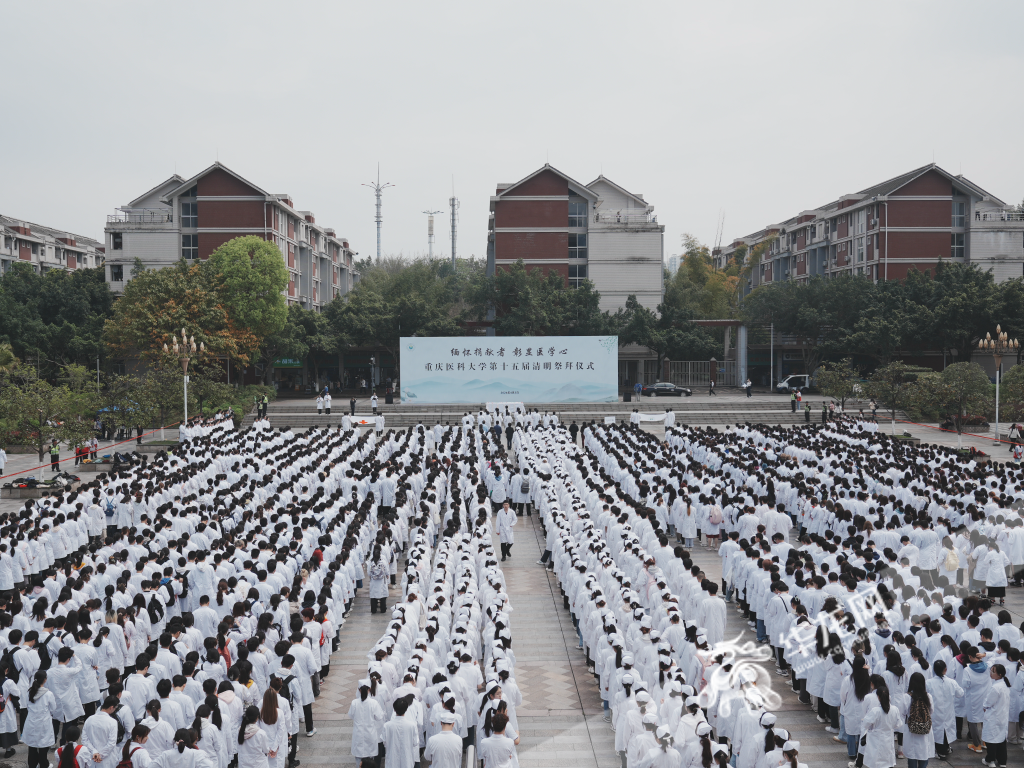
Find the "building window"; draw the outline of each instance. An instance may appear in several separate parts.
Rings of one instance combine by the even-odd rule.
[[[587,264],[570,264],[568,268],[569,286],[571,288],[578,288],[587,278]]]
[[[111,244],[112,250],[123,250],[123,233],[119,232],[111,233]]]
[[[568,243],[569,249],[568,258],[572,259],[576,258],[587,259],[587,234],[574,234],[570,233],[568,236]]]
[[[12,250],[13,240],[11,237],[4,237],[4,245],[5,249],[9,251]]]
[[[110,278],[112,282],[121,282],[124,280],[123,269],[123,265],[118,264],[116,265],[111,265],[110,270]]]
[[[962,201],[954,201],[952,203],[952,219],[951,226],[954,228],[963,228],[965,225],[965,221],[966,203]]]
[[[856,258],[857,262],[863,262],[865,255],[865,241],[864,236],[856,239]]]
[[[951,257],[955,259],[958,258],[963,258],[965,254],[965,237],[964,233],[953,233],[951,236]]]
[[[38,244],[36,243],[32,243],[32,245],[31,249],[32,255],[38,255]]]
[[[587,225],[587,205],[586,201],[576,200],[570,200],[568,204],[568,227],[585,228]]]
[[[198,259],[198,235],[194,234],[182,235],[182,258],[188,260]]]
[[[195,228],[198,226],[197,217],[197,204],[195,201],[187,202],[182,201],[181,204],[181,226],[184,228]]]

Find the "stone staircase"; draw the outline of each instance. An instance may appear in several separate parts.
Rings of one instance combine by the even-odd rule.
[[[804,423],[803,412],[792,413],[788,398],[768,396],[753,398],[724,395],[718,398],[643,398],[639,401],[610,403],[537,404],[525,403],[526,408],[557,414],[562,423],[598,421],[613,415],[620,420],[627,420],[634,409],[639,409],[641,413],[662,413],[671,408],[676,414],[677,423],[704,425],[726,425],[746,422],[787,425]],[[485,404],[385,405],[382,398],[379,407],[385,418],[385,428],[404,428],[421,423],[426,426],[442,423],[459,424],[465,412],[477,414]],[[293,430],[304,430],[313,426],[338,426],[344,410],[335,406],[330,417],[317,414],[309,401],[284,400],[269,404],[268,415],[273,428],[289,427]],[[372,425],[372,415],[366,400],[361,400],[356,410],[356,420],[365,420]],[[811,421],[820,420],[820,401],[812,398]],[[245,429],[253,423],[255,416],[250,412],[241,424]],[[848,403],[848,410],[860,408],[862,404]],[[341,405],[340,397],[335,403]]]

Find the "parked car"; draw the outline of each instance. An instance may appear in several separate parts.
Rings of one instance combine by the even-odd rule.
[[[775,388],[778,393],[783,393],[787,394],[794,390],[798,390],[802,392],[806,392],[810,391],[812,384],[811,376],[802,374],[797,375],[790,375],[785,379],[777,383]]]
[[[642,389],[641,394],[651,397],[656,396],[675,396],[679,397],[684,396],[688,397],[692,395],[692,390],[688,388],[676,385],[669,382],[658,382],[652,385],[644,385]]]

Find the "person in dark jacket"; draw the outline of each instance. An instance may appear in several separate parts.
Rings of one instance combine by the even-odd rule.
[[[512,442],[514,434],[514,430],[511,422],[505,429],[505,434],[507,443],[507,447],[510,449],[512,446]]]
[[[577,436],[580,430],[574,419],[571,424],[568,428],[573,442],[575,444],[577,440]]]

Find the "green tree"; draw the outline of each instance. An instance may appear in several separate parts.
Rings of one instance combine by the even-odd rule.
[[[962,448],[962,434],[966,417],[979,412],[985,412],[991,400],[991,387],[989,379],[980,365],[970,362],[959,362],[947,366],[941,373],[921,375],[919,385],[921,396],[938,408],[941,414],[954,423],[958,437],[958,448]]]
[[[257,343],[281,330],[287,319],[287,306],[283,292],[288,287],[289,277],[280,249],[274,244],[256,236],[234,238],[215,249],[203,268],[208,271],[226,309],[230,326],[247,329]],[[254,348],[246,351],[249,357],[255,352]]]
[[[150,392],[144,385],[144,380],[137,376],[112,376],[106,381],[102,394],[102,421],[114,427],[129,432],[137,426],[150,425],[156,420],[159,410],[156,402],[150,399]]]
[[[615,315],[620,347],[631,343],[646,347],[657,355],[657,371],[661,371],[665,359],[680,360],[709,360],[713,355],[721,353],[721,346],[705,329],[677,316],[656,313],[640,304],[635,295],[627,296],[626,306]]]
[[[926,369],[908,365],[900,361],[895,361],[877,369],[871,376],[866,386],[867,394],[876,400],[890,413],[892,424],[892,432],[894,436],[897,411],[905,410],[912,404],[917,396],[916,386],[919,376],[923,373],[931,373]]]
[[[285,324],[280,330],[264,339],[260,349],[259,360],[263,367],[264,385],[271,386],[274,360],[282,358],[304,359],[310,350],[305,339],[305,332],[301,318],[305,310],[298,305],[289,305]],[[333,301],[328,304],[325,317],[330,317],[336,312],[341,312],[344,306],[343,302]]]
[[[125,287],[124,295],[116,302],[112,318],[105,323],[105,336],[107,344],[113,354],[125,357],[138,355],[150,363],[159,363],[163,355],[162,347],[185,328],[190,336],[194,336],[197,345],[202,342],[211,355],[229,356],[243,366],[247,364],[250,352],[258,346],[256,336],[247,329],[237,327],[232,321],[217,285],[211,278],[211,272],[201,265],[183,261],[161,270],[141,270]]]
[[[823,363],[817,371],[817,388],[825,395],[839,401],[841,406],[845,407],[846,400],[854,396],[854,380],[858,373],[854,367],[852,358],[846,358],[837,363]]]

